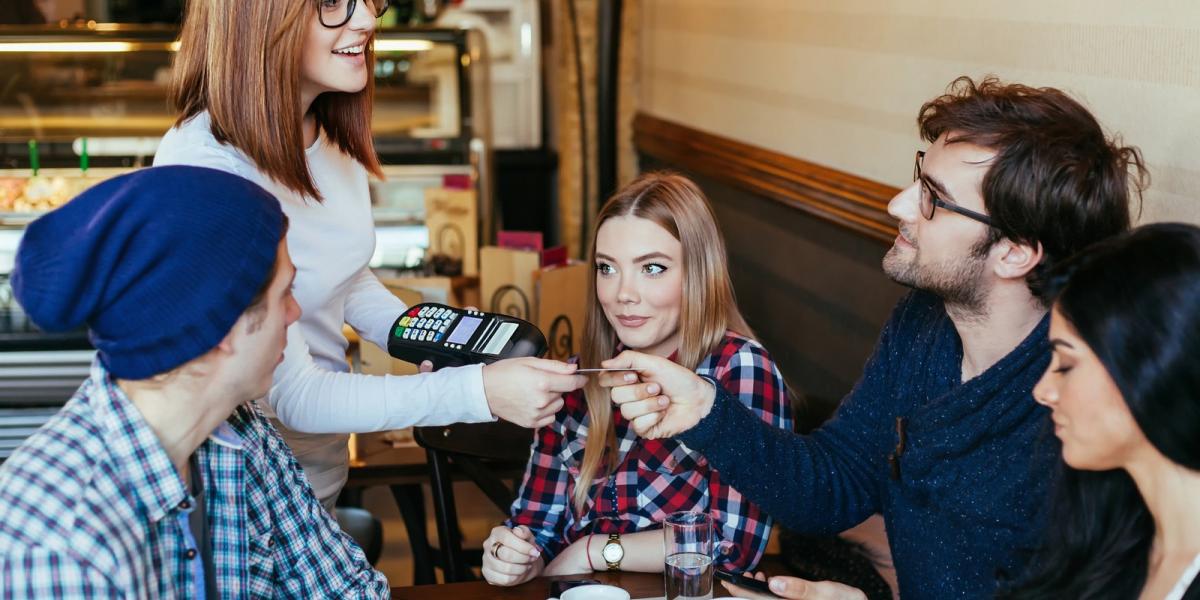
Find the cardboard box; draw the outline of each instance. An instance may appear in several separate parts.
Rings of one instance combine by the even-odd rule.
[[[585,315],[588,279],[593,271],[587,264],[580,262],[541,268],[541,258],[538,252],[485,246],[481,251],[481,264],[480,286],[483,303],[482,310],[505,314],[526,320],[536,325],[546,337],[549,348],[547,357],[563,361],[578,353]]]
[[[429,235],[429,253],[427,258],[436,255],[445,255],[462,260],[462,275],[475,276],[479,274],[479,227],[476,191],[468,189],[430,188],[425,191],[425,220]]]
[[[537,273],[536,289],[537,307],[537,325],[546,337],[549,348],[546,357],[564,361],[578,354],[584,333],[588,288],[588,278],[592,276],[593,270],[587,263],[574,262],[568,264],[540,269]]]
[[[534,285],[534,274],[540,267],[540,254],[535,251],[512,249],[488,246],[483,248],[480,253],[480,289],[483,306],[478,307],[485,311],[505,314],[532,322],[536,322],[536,291]]]

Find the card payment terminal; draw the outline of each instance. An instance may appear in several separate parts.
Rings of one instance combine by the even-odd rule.
[[[461,309],[435,303],[422,303],[411,307],[394,322],[388,341],[388,351],[391,356],[416,364],[428,359],[438,368],[479,363],[489,363],[506,358],[529,356],[542,356],[548,350],[544,335],[531,323],[506,315]]]

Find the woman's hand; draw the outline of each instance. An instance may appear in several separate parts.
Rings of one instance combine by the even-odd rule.
[[[482,575],[491,585],[508,586],[518,585],[538,576],[542,572],[544,564],[540,550],[533,542],[534,536],[526,526],[519,526],[513,529],[503,526],[498,526],[493,529],[483,545]]]
[[[574,374],[578,366],[552,360],[526,357],[501,360],[483,367],[483,383],[487,402],[491,411],[495,416],[524,427],[537,429],[554,423],[556,413],[563,407],[563,394],[583,387],[587,381],[586,376]]]
[[[814,582],[792,577],[780,576],[772,577],[768,580],[764,573],[760,572],[753,577],[759,581],[768,581],[771,591],[778,597],[794,600],[867,600],[866,595],[860,590],[840,583],[829,581]],[[722,581],[722,584],[730,593],[740,597],[758,600],[769,600],[771,596],[766,596]]]
[[[593,536],[588,535],[577,540],[570,545],[561,553],[545,568],[543,575],[548,576],[571,575],[589,573],[593,571],[594,562],[589,563],[588,554],[588,539]]]

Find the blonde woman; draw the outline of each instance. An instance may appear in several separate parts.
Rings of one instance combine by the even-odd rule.
[[[175,127],[163,137],[154,164],[187,164],[229,171],[261,185],[278,198],[291,223],[286,242],[297,269],[293,292],[304,314],[288,331],[284,359],[276,370],[267,403],[322,504],[330,508],[347,478],[349,433],[458,422],[490,421],[498,417],[526,426],[546,425],[562,403],[561,394],[584,385],[584,377],[571,375],[575,367],[547,360],[519,359],[403,377],[348,374],[342,325],[348,322],[365,340],[385,348],[389,327],[407,307],[384,288],[367,267],[376,243],[368,190],[368,174],[382,175],[370,132],[375,22],[387,8],[387,0],[190,0],[180,39],[181,47],[174,66],[173,103],[181,115]]]
[[[761,557],[770,531],[770,519],[726,484],[701,455],[676,442],[640,440],[625,419],[612,410],[608,390],[593,380],[581,391],[566,395],[566,404],[553,423],[536,432],[530,461],[510,520],[492,531],[484,546],[483,576],[494,585],[516,585],[537,576],[607,570],[662,572],[664,563],[662,522],[672,511],[704,511],[713,516],[718,543],[717,566],[732,570],[752,569]],[[723,240],[703,193],[689,180],[676,174],[652,173],[641,176],[610,199],[597,217],[591,248],[595,271],[588,300],[586,336],[579,360],[590,368],[628,348],[670,358],[723,386],[770,424],[791,430],[791,415],[782,376],[742,318],[732,293]]]

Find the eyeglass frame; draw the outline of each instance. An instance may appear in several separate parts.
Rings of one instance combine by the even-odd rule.
[[[336,29],[344,26],[352,19],[354,12],[357,8],[358,0],[345,0],[348,4],[345,18],[341,23],[334,25],[326,24],[323,18],[322,0],[316,0],[317,3],[318,19],[321,25],[329,29]],[[382,4],[384,8],[376,10],[375,20],[381,18],[387,11],[391,4],[390,0],[370,0],[374,9],[374,4]]]
[[[937,208],[940,207],[992,227],[997,227],[990,217],[981,213],[945,201],[938,197],[931,186],[922,178],[922,170],[921,166],[926,152],[922,150],[917,150],[914,162],[913,181],[918,183],[923,188],[923,192],[928,191],[931,207],[927,216],[921,206],[924,196],[919,200],[919,209],[926,220],[932,220]]]

